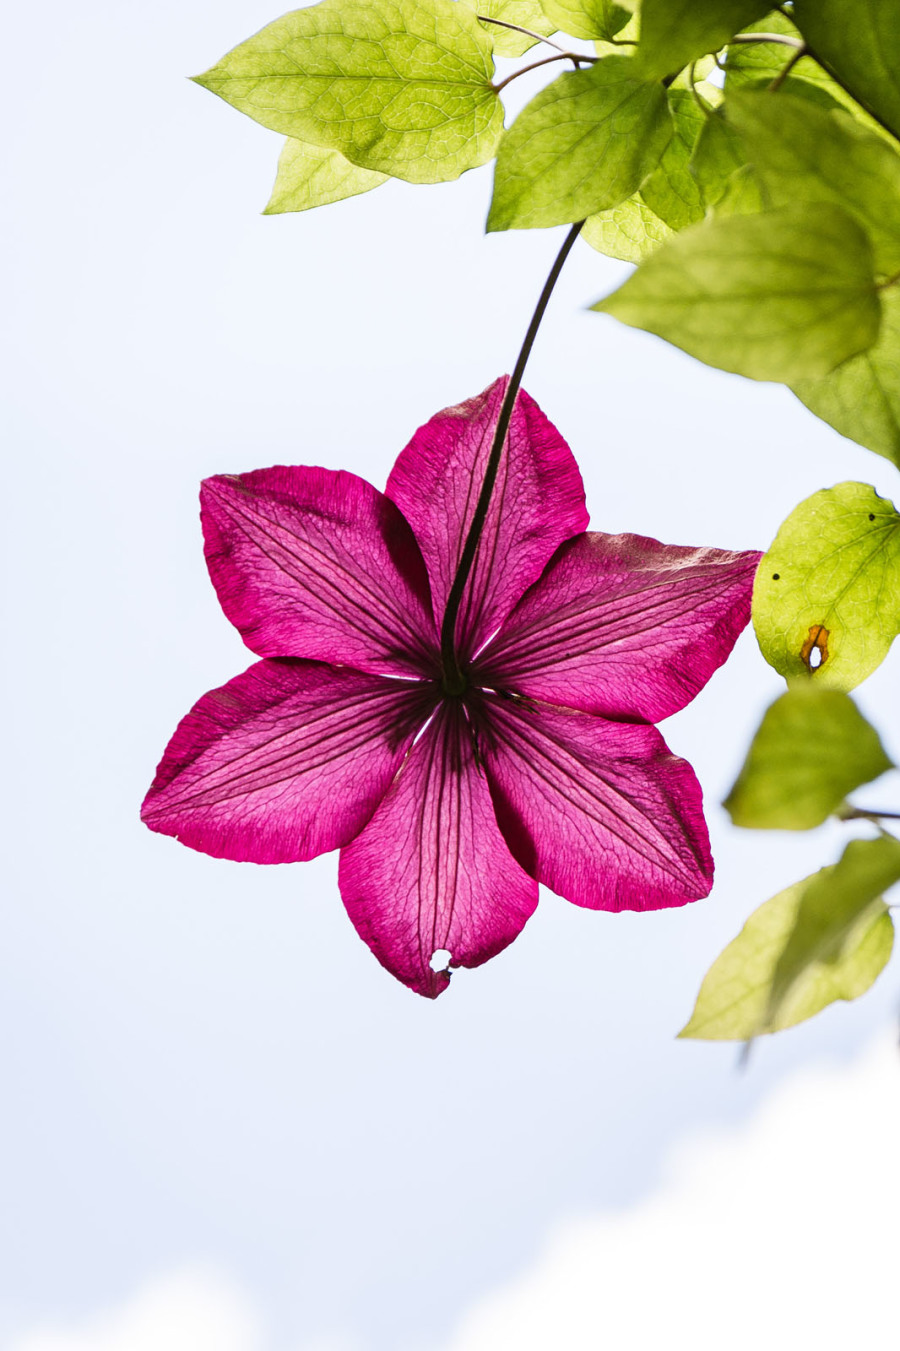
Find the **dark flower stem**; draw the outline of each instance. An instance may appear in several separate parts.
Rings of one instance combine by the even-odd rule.
[[[466,681],[460,665],[455,642],[456,623],[465,587],[470,575],[485,522],[515,401],[534,342],[552,293],[565,262],[584,223],[580,221],[572,225],[548,275],[527,330],[500,408],[482,485],[449,594],[441,628],[441,654],[444,690],[448,695],[461,695],[465,689]]]

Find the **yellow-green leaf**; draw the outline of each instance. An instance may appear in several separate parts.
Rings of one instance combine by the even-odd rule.
[[[900,293],[895,286],[881,292],[882,320],[877,341],[869,350],[843,364],[823,379],[795,381],[791,386],[794,392],[815,415],[827,422],[842,434],[900,465]]]
[[[672,229],[649,209],[638,193],[609,210],[595,214],[587,219],[580,236],[600,253],[628,262],[639,263],[672,234]]]
[[[464,5],[480,16],[501,22],[481,24],[491,39],[495,55],[514,58],[520,56],[537,42],[541,36],[549,36],[554,30],[554,25],[547,17],[539,0],[458,0]],[[536,37],[501,25],[508,24],[530,30]]]
[[[748,167],[746,151],[738,133],[725,118],[724,112],[716,110],[708,116],[695,141],[689,167],[699,186],[707,208],[712,209],[726,196],[736,173]]]
[[[900,11],[895,0],[829,0],[796,0],[792,14],[799,30],[817,58],[854,97],[896,135],[900,137]]]
[[[340,152],[357,165],[414,182],[428,183],[449,180],[493,157],[502,129],[504,110],[491,81],[493,66],[491,41],[469,8],[449,0],[325,0],[320,4],[288,13],[233,50],[197,81],[263,125],[288,136]]]
[[[825,110],[800,98],[757,91],[737,91],[727,99],[727,119],[743,139],[747,156],[762,181],[773,207],[822,202],[840,205],[864,228],[872,243],[876,269],[883,274],[894,274],[900,267],[900,153],[882,137],[868,131],[846,112]]]
[[[841,208],[824,204],[703,221],[677,234],[645,261],[618,291],[592,306],[629,324],[653,332],[709,364],[757,379],[786,381],[826,374],[842,361],[870,347],[878,336],[880,309],[874,280],[871,247],[863,230]]]
[[[697,140],[710,114],[705,113],[690,91],[670,88],[667,95],[674,128],[674,133],[657,166],[641,186],[641,197],[648,207],[673,230],[679,230],[702,219],[705,214],[705,203],[700,185],[690,169],[691,157]]]
[[[763,656],[783,677],[808,677],[821,686],[848,691],[872,673],[883,660],[900,628],[900,517],[891,502],[879,496],[870,485],[848,482],[818,492],[800,504],[786,519],[756,572],[753,597],[753,622]]]
[[[841,805],[849,792],[893,768],[877,733],[846,693],[817,686],[808,679],[797,683],[769,707],[755,736],[737,780],[724,804],[736,826],[805,830],[819,825]]]
[[[369,191],[387,181],[389,176],[358,167],[337,151],[320,148],[294,139],[288,139],[281,152],[275,184],[264,214],[274,214],[303,211],[318,206],[332,203]]]
[[[636,77],[634,63],[629,57],[606,57],[588,68],[561,75],[526,106],[502,140],[498,154],[488,230],[541,227],[574,222],[618,204],[633,193],[656,164],[673,133],[663,85]]]
[[[613,38],[597,38],[594,42],[595,51],[601,57],[626,54],[633,55],[638,44],[640,28],[640,14],[632,4],[628,4],[626,0],[626,7],[630,9],[630,14],[624,26],[618,30]]]
[[[598,39],[609,41],[622,30],[631,17],[627,10],[612,0],[542,0],[543,9],[556,28],[572,36],[584,39]]]
[[[772,0],[643,0],[641,7],[641,34],[638,57],[649,75],[662,76],[674,74],[700,56],[721,49],[735,33],[767,12]]]
[[[882,894],[900,880],[900,841],[888,835],[877,839],[855,840],[848,844],[838,864],[812,878],[802,894],[795,922],[774,970],[766,1017],[771,1024],[783,1009],[792,992],[811,966],[822,964],[833,968],[840,963],[854,939],[857,924],[883,907]]]
[[[810,958],[794,978],[789,989],[773,1008],[772,993],[776,970],[796,928],[801,906],[808,891],[815,885],[827,899],[838,865],[833,865],[779,893],[754,911],[737,937],[724,949],[704,978],[691,1019],[679,1034],[680,1038],[745,1041],[762,1034],[775,1032],[802,1022],[837,1000],[852,1000],[866,992],[889,960],[893,944],[893,924],[883,901],[870,899],[845,931],[833,955]]]

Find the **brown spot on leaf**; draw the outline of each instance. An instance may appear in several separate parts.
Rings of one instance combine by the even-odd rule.
[[[828,639],[831,632],[821,624],[810,626],[808,636],[801,649],[800,655],[807,668],[811,673],[823,666],[828,658]]]

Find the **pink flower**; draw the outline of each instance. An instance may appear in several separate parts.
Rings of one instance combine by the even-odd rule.
[[[383,494],[355,475],[316,468],[277,468],[206,480],[201,495],[207,564],[222,607],[260,661],[198,702],[175,731],[141,811],[148,826],[216,857],[260,863],[299,862],[340,846],[339,887],[352,922],[383,965],[413,990],[433,998],[449,984],[448,970],[432,970],[433,955],[446,950],[450,966],[478,966],[512,942],[536,907],[539,881],[580,906],[613,911],[677,906],[709,894],[713,871],[699,785],[689,764],[671,754],[653,723],[687,705],[727,656],[746,621],[758,554],[662,545],[642,536],[589,533],[581,475],[566,443],[524,391],[516,402],[488,515],[456,624],[457,654],[467,687],[460,697],[444,693],[438,634],[507,382],[503,378],[478,397],[432,417],[400,455]]]

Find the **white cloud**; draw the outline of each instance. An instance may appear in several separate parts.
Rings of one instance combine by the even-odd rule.
[[[263,1351],[263,1335],[259,1318],[247,1300],[228,1280],[207,1268],[191,1268],[148,1284],[120,1307],[73,1328],[41,1327],[14,1341],[8,1351]]]
[[[900,1256],[900,1050],[887,1037],[855,1064],[799,1074],[779,1087],[747,1125],[692,1137],[672,1152],[667,1179],[658,1191],[630,1210],[572,1220],[557,1227],[533,1267],[475,1304],[440,1351],[761,1351],[883,1351],[895,1351],[898,1341],[897,1269]],[[45,1326],[14,1339],[4,1351],[272,1351],[259,1311],[233,1283],[210,1268],[192,1268],[148,1284],[121,1307],[69,1328]],[[305,1351],[351,1351],[359,1345],[338,1339],[306,1345]]]
[[[780,1087],[746,1126],[692,1139],[673,1152],[667,1180],[655,1194],[627,1212],[573,1220],[558,1227],[534,1265],[513,1282],[481,1299],[470,1311],[442,1351],[683,1351],[801,1351],[894,1350],[900,1344],[897,1272],[900,1253],[900,1051],[887,1038],[855,1065],[804,1073]]]

